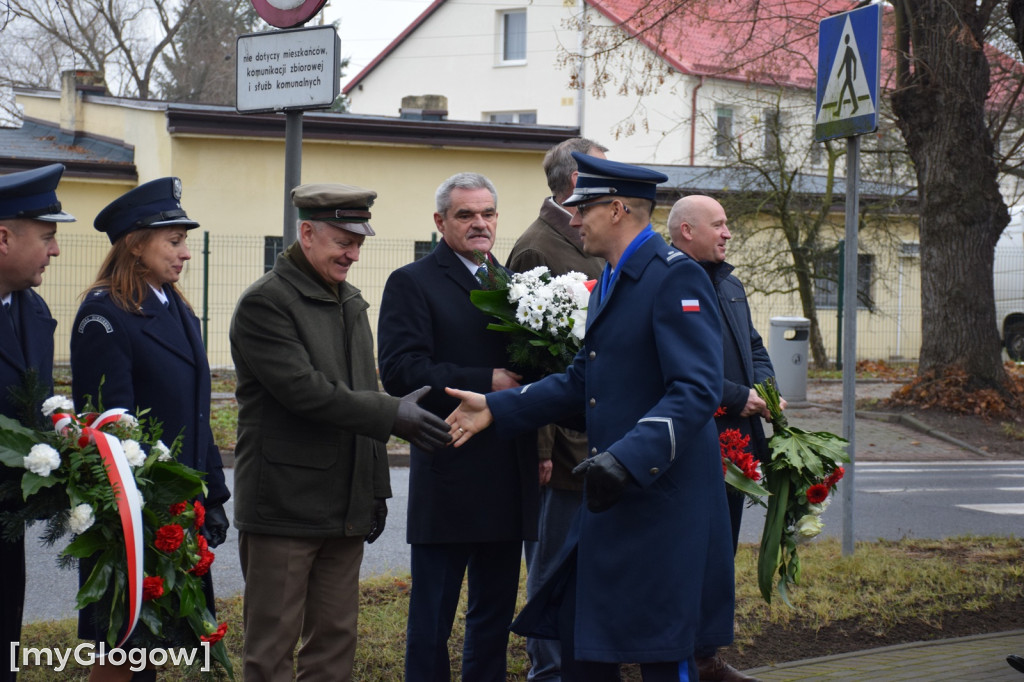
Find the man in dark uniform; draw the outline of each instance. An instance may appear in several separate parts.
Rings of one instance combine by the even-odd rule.
[[[761,418],[771,418],[766,405],[752,386],[774,376],[772,364],[759,334],[752,324],[750,311],[743,285],[732,273],[734,267],[725,261],[727,241],[731,238],[724,209],[719,202],[709,196],[694,195],[680,198],[672,208],[668,220],[668,228],[673,245],[699,262],[708,274],[715,288],[718,306],[722,319],[724,374],[721,413],[715,419],[719,434],[727,429],[736,429],[750,438],[751,455],[761,460],[769,453]],[[701,680],[713,682],[752,682],[756,679],[746,675],[726,663],[712,646],[699,646],[696,655]],[[727,493],[732,531],[733,552],[736,551],[745,496],[730,488]]]
[[[561,205],[573,192],[578,172],[573,151],[604,159],[606,148],[589,139],[576,137],[561,142],[547,152],[542,165],[552,194],[543,201],[538,217],[517,240],[510,254],[507,265],[513,272],[524,272],[543,265],[556,277],[572,271],[583,272],[590,280],[599,277],[605,263],[602,258],[586,255],[577,229],[569,225],[575,208],[564,209]],[[582,500],[582,481],[572,476],[572,470],[586,458],[587,442],[585,433],[549,424],[538,431],[538,456],[540,460],[540,516],[537,542],[526,542],[527,578],[527,596],[531,598],[551,573],[570,526]],[[528,680],[559,680],[560,654],[558,641],[529,638],[526,646],[531,663]]]
[[[494,421],[498,438],[585,411],[590,455],[576,470],[584,477],[584,505],[570,533],[559,567],[517,618],[512,630],[528,636],[557,637],[562,643],[562,679],[595,682],[619,679],[619,663],[640,663],[645,681],[697,681],[693,652],[698,632],[719,646],[732,642],[733,566],[717,432],[712,418],[722,395],[722,353],[720,323],[713,287],[698,263],[666,244],[649,225],[658,183],[668,179],[659,172],[575,153],[579,174],[574,194],[565,203],[578,209],[571,223],[580,229],[585,251],[609,261],[590,298],[584,346],[568,370],[523,387],[487,395],[449,389],[462,403],[448,418],[457,447]],[[717,614],[718,622],[711,624],[705,614]]]
[[[35,405],[16,405],[9,389],[22,387],[26,372],[33,371],[37,376],[40,386],[48,389],[47,398],[52,392],[53,336],[56,325],[44,300],[30,289],[41,284],[43,273],[51,258],[60,254],[56,237],[57,223],[75,221],[74,217],[62,210],[55,191],[64,170],[60,163],[0,177],[0,301],[3,305],[0,322],[0,414],[19,420],[29,426],[41,426],[41,414]],[[0,646],[5,650],[0,660],[6,662],[0,674],[0,679],[14,680],[11,642],[19,642],[23,608],[25,580],[24,537],[11,541],[0,540]]]
[[[411,449],[407,539],[411,546],[412,591],[408,616],[405,674],[407,682],[449,680],[450,674],[448,643],[464,578],[468,573],[468,608],[461,678],[467,682],[490,682],[506,678],[508,630],[516,606],[523,540],[536,538],[538,481],[535,432],[516,440],[486,435],[463,450],[443,449],[430,455],[414,443]],[[486,328],[491,319],[470,302],[470,290],[478,289],[476,253],[486,256],[489,267],[500,267],[490,255],[497,228],[497,197],[492,182],[478,173],[461,173],[444,180],[436,194],[433,221],[443,237],[431,254],[390,274],[381,303],[378,333],[380,376],[388,392],[404,392],[408,387],[431,386],[422,405],[443,418],[458,404],[443,393],[446,385],[466,386],[482,393],[519,385],[520,376],[507,369],[507,335]]]
[[[250,286],[239,300],[230,327],[231,350],[238,377],[239,416],[235,476],[235,515],[242,571],[245,578],[243,676],[248,682],[285,682],[293,679],[293,666],[302,680],[351,680],[356,645],[359,571],[365,542],[374,542],[384,530],[391,488],[385,443],[393,433],[428,451],[448,442],[441,420],[415,404],[424,391],[417,390],[401,399],[379,392],[366,302],[347,278],[366,237],[376,234],[368,222],[376,191],[347,185],[307,184],[292,189],[292,199],[299,212],[298,239],[279,256],[273,269]],[[296,667],[292,655],[301,633]]]

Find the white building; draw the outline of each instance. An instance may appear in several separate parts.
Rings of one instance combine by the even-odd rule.
[[[398,115],[403,96],[432,94],[446,96],[448,118],[471,121],[495,121],[579,127],[583,134],[611,147],[613,158],[636,163],[675,165],[719,165],[737,153],[740,144],[749,152],[771,149],[781,138],[813,166],[824,167],[821,146],[813,144],[812,135],[818,21],[829,13],[855,7],[852,2],[805,0],[761,0],[753,11],[751,2],[696,2],[662,20],[644,0],[580,0],[572,4],[557,0],[437,0],[345,87],[354,114]],[[626,34],[639,34],[639,40],[614,49]],[[788,49],[775,49],[783,36]]]

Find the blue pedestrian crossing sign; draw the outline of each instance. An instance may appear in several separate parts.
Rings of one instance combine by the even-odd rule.
[[[819,27],[818,65],[814,136],[816,141],[852,136],[875,131],[878,126],[878,99],[880,64],[881,20],[881,4],[873,4],[821,20]]]

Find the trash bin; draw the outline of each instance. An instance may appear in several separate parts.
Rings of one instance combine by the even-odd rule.
[[[770,324],[768,352],[775,371],[777,386],[781,396],[789,402],[805,402],[807,398],[807,359],[809,347],[809,319],[801,317],[771,317]]]

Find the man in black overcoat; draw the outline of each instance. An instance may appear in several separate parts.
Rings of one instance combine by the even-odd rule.
[[[429,454],[411,445],[407,538],[411,546],[412,590],[408,617],[405,679],[410,682],[450,679],[448,643],[464,576],[468,573],[468,606],[461,678],[467,682],[505,680],[508,628],[515,610],[523,540],[536,538],[538,485],[535,432],[516,440],[498,440],[492,431],[463,449],[444,448]],[[507,368],[507,335],[486,329],[491,319],[472,304],[469,291],[478,288],[476,254],[485,255],[488,267],[500,267],[490,255],[497,228],[497,196],[491,181],[476,173],[460,173],[443,182],[437,192],[434,222],[442,237],[432,253],[392,273],[385,286],[379,315],[378,358],[382,383],[387,392],[403,394],[428,384],[431,389],[419,404],[444,419],[459,402],[445,395],[444,386],[462,386],[481,393],[518,386],[521,377]]]

